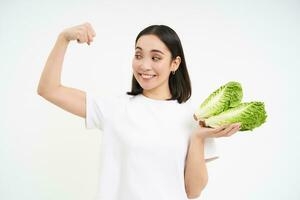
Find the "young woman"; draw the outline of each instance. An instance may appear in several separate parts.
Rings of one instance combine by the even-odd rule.
[[[215,147],[214,138],[230,136],[239,130],[239,124],[233,124],[214,129],[201,126],[193,121],[193,108],[187,102],[191,95],[191,85],[180,39],[174,30],[164,25],[153,25],[146,28],[139,33],[135,42],[135,52],[132,62],[132,68],[133,74],[131,91],[121,95],[106,97],[94,95],[74,88],[63,86],[60,81],[63,61],[66,50],[70,41],[75,40],[79,43],[91,43],[96,34],[89,22],[66,29],[59,34],[56,43],[49,56],[41,76],[38,88],[38,94],[47,100],[67,111],[79,116],[85,119],[86,128],[97,128],[103,132],[100,160],[99,185],[97,200],[184,200],[198,197],[208,182],[208,176],[205,162],[217,158]]]

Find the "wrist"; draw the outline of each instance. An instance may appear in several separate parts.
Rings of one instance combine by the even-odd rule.
[[[200,142],[204,143],[205,137],[199,134],[192,133],[194,134],[191,135],[191,139],[194,140],[196,140]]]
[[[57,40],[61,42],[68,43],[69,43],[69,41],[66,37],[64,33],[65,32],[61,32],[58,36]]]

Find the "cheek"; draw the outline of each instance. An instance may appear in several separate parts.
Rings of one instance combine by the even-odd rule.
[[[137,69],[139,65],[138,61],[134,60],[132,62],[132,67],[135,71]]]
[[[137,70],[138,72],[138,64],[137,63],[133,61],[132,64],[132,70],[133,74],[135,77],[136,79],[138,75]]]
[[[169,74],[169,67],[167,63],[162,63],[158,65],[155,67],[155,70],[160,74],[164,76],[168,76]]]

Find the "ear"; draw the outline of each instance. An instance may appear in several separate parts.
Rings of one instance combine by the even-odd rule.
[[[177,56],[172,62],[172,71],[176,71],[178,68],[181,62],[181,60],[180,56]]]

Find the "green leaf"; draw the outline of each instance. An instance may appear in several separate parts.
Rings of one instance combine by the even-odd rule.
[[[232,107],[236,106],[241,102],[243,95],[241,84],[237,82],[231,81],[221,87],[213,92],[198,108],[195,112],[194,115],[195,116],[197,120],[203,120],[210,117],[214,115],[216,115]]]
[[[206,125],[207,126],[211,127],[216,128],[220,126],[226,125],[234,123],[241,123],[240,130],[241,131],[253,130],[253,129],[258,127],[265,123],[267,116],[265,109],[264,103],[262,102],[254,101],[252,102],[244,102],[233,108],[231,108],[217,115],[216,115],[204,120]]]

